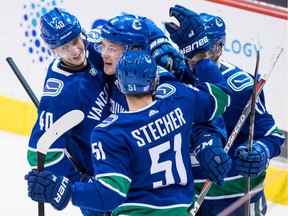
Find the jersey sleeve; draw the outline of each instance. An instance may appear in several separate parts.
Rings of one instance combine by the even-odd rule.
[[[265,105],[264,92],[262,92],[259,98],[256,103],[255,110],[255,116],[254,135],[254,139],[259,141],[263,143],[268,147],[270,154],[270,159],[279,155],[281,151],[281,147],[283,144],[285,140],[285,136],[284,135],[279,129],[273,117],[267,110]],[[249,121],[243,126],[245,131],[249,131]]]
[[[225,92],[230,95],[231,93],[231,91],[226,82],[220,70],[215,63],[214,63],[209,59],[201,59],[203,60],[199,60],[195,65],[195,69],[197,78],[199,79],[199,83],[204,82],[208,82],[213,84],[220,88]]]
[[[229,86],[232,92],[231,95],[231,106],[227,108],[227,112],[223,114],[227,127],[230,131],[234,128],[236,123],[248,101],[252,94],[253,88],[253,79],[252,75],[229,63],[221,62],[222,66],[222,72],[226,78],[228,86]],[[283,133],[279,130],[275,121],[272,115],[267,111],[265,103],[265,96],[263,90],[256,101],[255,108],[255,116],[254,135],[254,139],[258,140],[266,145],[269,149],[271,158],[279,155],[281,151],[281,147],[285,141],[285,137]],[[241,129],[241,133],[245,139],[246,142],[249,134],[249,125],[250,121],[246,121]]]
[[[197,94],[196,99],[192,99],[191,103],[195,103],[199,106],[195,108],[200,110],[196,112],[199,113],[199,117],[201,117],[201,113],[205,114],[209,113],[210,117],[209,119],[204,118],[200,118],[196,121],[209,121],[219,116],[223,113],[224,113],[226,109],[230,104],[230,96],[227,94],[220,88],[215,85],[210,83],[205,82],[203,83],[198,83],[197,88],[193,87],[196,91],[195,90],[196,96]]]
[[[69,95],[61,95],[60,93],[64,94],[65,88],[70,88],[69,86],[65,86],[61,85],[62,81],[59,79],[52,79],[46,78],[46,80],[42,96],[39,105],[37,112],[37,119],[33,127],[29,140],[29,146],[27,154],[27,159],[31,168],[37,168],[37,145],[38,141],[48,128],[63,115],[76,107],[69,103],[74,99]],[[51,171],[57,175],[64,175],[74,181],[80,180],[80,174],[75,169],[73,165],[69,160],[64,153],[65,148],[67,147],[67,143],[71,142],[71,138],[73,129],[71,128],[56,140],[51,146],[48,151],[46,155],[45,162],[45,169]]]
[[[218,136],[221,140],[223,144],[226,144],[227,140],[227,136],[226,127],[224,120],[222,116],[220,116],[213,119],[211,121],[203,122],[199,122],[194,124],[191,131],[191,144],[196,143],[197,140],[201,137],[206,135],[207,134],[214,134]]]
[[[73,194],[72,201],[74,204],[83,208],[92,208],[103,211],[111,211],[125,201],[131,182],[131,173],[129,155],[129,148],[123,145],[123,141],[119,140],[116,136],[107,135],[104,130],[98,130],[96,127],[91,134],[92,150],[92,157],[95,175],[96,180],[92,183],[75,183],[73,190]]]

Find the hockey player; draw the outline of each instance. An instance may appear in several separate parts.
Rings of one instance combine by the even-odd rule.
[[[121,16],[117,16],[107,21],[107,23],[103,25],[101,35],[103,39],[96,47],[102,55],[104,62],[104,72],[109,75],[108,81],[110,92],[110,111],[113,113],[127,111],[128,107],[126,99],[120,91],[115,83],[116,77],[116,66],[124,50],[147,49],[153,56],[155,58],[154,54],[158,52],[157,49],[151,52],[149,44],[153,44],[155,38],[160,41],[164,34],[162,32],[152,21],[144,17],[135,16],[130,14],[126,14]],[[216,145],[222,146],[222,141],[226,142],[226,131],[223,118],[220,116],[211,121],[195,123],[191,131],[191,138],[193,141],[193,148],[197,149],[207,143],[213,142]],[[209,82],[221,87],[222,90],[227,91],[228,87],[223,78],[224,77],[214,76],[221,71],[216,66],[207,56],[205,52],[199,52],[192,57],[197,71],[201,71],[200,77],[202,82],[209,80]],[[161,84],[175,78],[172,73],[160,66],[158,66],[159,76],[159,83]],[[210,166],[204,165],[206,175],[213,181],[222,184],[222,176],[217,177]],[[187,76],[187,69],[183,70],[181,65],[180,69],[181,73],[177,72],[177,78],[188,79],[190,84],[195,84],[195,78],[189,74]],[[215,148],[213,154],[216,159],[218,155],[225,154],[224,150],[221,148]],[[198,159],[203,161],[202,164],[209,164],[204,158],[200,157]],[[166,42],[157,47],[160,49],[165,45],[166,46],[168,42]],[[199,35],[204,33],[204,29],[198,32]],[[217,162],[219,166],[222,162],[221,160]],[[97,37],[98,41],[99,42],[99,37]]]
[[[263,183],[265,179],[265,175],[270,159],[280,154],[281,146],[284,142],[285,138],[283,134],[279,131],[271,114],[268,113],[265,106],[264,94],[262,93],[257,101],[256,107],[253,146],[252,151],[248,151],[249,121],[246,121],[234,143],[229,151],[229,155],[233,161],[232,168],[225,179],[224,188],[214,184],[208,193],[197,215],[216,215],[218,214],[242,196],[245,192],[245,177],[250,177],[252,190],[256,187],[259,188],[251,199],[250,210],[250,215],[265,215],[267,208],[263,187]],[[219,17],[204,13],[199,16],[194,12],[177,4],[175,7],[170,8],[170,14],[178,19],[180,24],[179,29],[173,24],[167,23],[166,28],[170,34],[172,40],[178,45],[180,49],[189,60],[190,57],[188,47],[201,41],[204,43],[210,40],[211,46],[210,52],[210,57],[220,69],[232,92],[231,97],[231,104],[223,115],[227,130],[228,138],[232,132],[239,117],[252,93],[253,85],[253,77],[236,66],[232,64],[219,60],[223,50],[226,35],[224,21]],[[192,169],[196,184],[196,193],[200,193],[203,184],[206,179],[201,173],[201,166],[196,169]],[[201,23],[205,28],[207,38],[199,38],[193,41],[189,39],[187,34],[195,31],[197,25]],[[241,206],[234,211],[231,215],[244,215],[245,207]],[[194,67],[194,62],[190,60],[191,67]]]
[[[94,129],[91,135],[92,151],[92,157],[96,179],[92,182],[71,182],[68,178],[61,176],[57,177],[48,171],[39,172],[34,170],[24,177],[28,182],[29,195],[33,201],[50,203],[57,209],[61,210],[65,208],[71,198],[74,205],[84,208],[94,209],[100,211],[113,211],[112,215],[168,215],[173,216],[188,215],[188,209],[194,197],[194,185],[189,153],[190,145],[189,136],[192,124],[199,121],[206,121],[215,117],[223,112],[229,103],[229,96],[219,88],[212,84],[202,82],[197,88],[183,84],[177,81],[168,81],[157,88],[157,96],[154,101],[153,93],[158,82],[157,66],[155,60],[146,51],[134,50],[123,53],[117,68],[117,75],[119,88],[126,97],[130,111],[111,115]],[[227,160],[223,166],[215,167],[214,171],[223,176],[231,164],[230,158],[225,155],[220,156],[222,160]],[[199,149],[198,153],[207,159],[213,157],[210,150],[215,147],[207,145]]]
[[[95,48],[102,56],[104,63],[104,71],[107,76],[108,74],[108,80],[110,92],[110,98],[109,102],[110,106],[110,111],[113,113],[121,112],[127,110],[128,106],[125,97],[121,94],[119,90],[115,85],[116,66],[120,58],[125,50],[137,49],[148,50],[154,58],[159,66],[158,68],[162,73],[169,72],[165,69],[171,70],[178,79],[183,77],[184,70],[186,67],[183,56],[169,43],[167,38],[163,32],[155,25],[153,21],[145,17],[137,16],[130,14],[124,14],[110,19],[103,25],[101,29],[93,29],[88,34],[89,40],[94,41],[96,45]]]
[[[65,11],[58,8],[55,8],[42,16],[40,20],[41,36],[55,58],[49,66],[45,80],[43,91],[38,110],[38,116],[30,137],[27,157],[29,163],[32,168],[36,168],[37,164],[37,143],[39,139],[51,125],[67,112],[76,109],[81,110],[85,116],[84,120],[56,140],[47,153],[45,164],[45,170],[50,170],[56,175],[66,175],[72,182],[85,181],[94,175],[91,157],[90,134],[93,128],[110,115],[107,102],[108,98],[107,86],[105,83],[103,72],[99,69],[103,68],[103,62],[101,56],[94,50],[94,46],[87,43],[85,33],[76,17]],[[63,152],[68,152],[78,163],[78,171]],[[97,58],[100,61],[96,62]]]

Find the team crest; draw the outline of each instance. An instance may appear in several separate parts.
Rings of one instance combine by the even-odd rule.
[[[237,92],[242,90],[249,86],[252,86],[254,82],[251,76],[249,76],[249,74],[245,72],[246,73],[241,72],[237,72],[228,78],[227,81],[228,85],[235,91],[237,91]]]
[[[95,68],[91,68],[89,72],[91,75],[92,76],[96,76],[97,72]]]
[[[50,96],[54,97],[58,95],[59,95],[62,90],[64,86],[64,83],[60,80],[53,78],[49,78],[47,81],[43,91],[43,96]]]
[[[143,27],[141,27],[141,23],[137,20],[135,19],[132,24],[132,26],[135,30],[139,30]]]
[[[223,23],[221,19],[217,18],[216,20],[216,24],[218,27],[222,27],[224,23]]]
[[[95,127],[106,127],[118,119],[118,116],[114,114],[112,114],[102,122]]]
[[[161,99],[166,98],[172,95],[176,92],[176,88],[173,86],[169,84],[164,84],[160,85],[158,88],[157,86],[156,94],[156,98],[160,98]]]

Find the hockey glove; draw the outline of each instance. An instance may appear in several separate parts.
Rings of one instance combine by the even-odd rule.
[[[184,57],[172,46],[162,30],[150,19],[144,18],[143,19],[149,31],[150,36],[149,43],[150,41],[149,51],[156,61],[157,64],[170,71],[179,79],[181,79],[183,75],[184,70],[186,66],[184,61]]]
[[[270,158],[270,154],[269,150],[265,144],[259,141],[254,140],[251,151],[248,151],[248,144],[247,142],[243,144],[236,149],[234,153],[235,156],[237,156],[235,161],[236,165],[236,169],[239,173],[239,174],[244,176],[253,178],[257,177],[260,173],[266,170],[269,164]]]
[[[154,58],[156,60],[157,64],[172,72],[179,80],[181,80],[186,66],[185,63],[183,55],[181,54],[171,45],[166,37],[162,37],[164,38],[159,38],[153,41],[150,45],[150,53]]]
[[[211,45],[206,34],[200,18],[198,14],[184,7],[179,5],[175,5],[175,7],[171,7],[169,15],[175,17],[179,22],[180,26],[172,22],[166,22],[165,27],[169,33],[172,41],[177,44],[180,49],[180,53],[182,53],[186,58],[191,59],[198,53],[204,53],[210,49]]]
[[[204,136],[203,136],[198,139],[195,144],[196,148],[195,146],[193,153],[198,161],[203,171],[207,173],[207,177],[213,182],[217,183],[221,185],[224,185],[224,179],[231,168],[232,164],[232,161],[228,155],[224,150],[222,147],[222,142],[220,138],[218,136],[209,134]]]
[[[43,203],[50,203],[55,209],[60,210],[64,209],[67,205],[72,195],[71,184],[70,186],[69,180],[65,177],[58,177],[58,178],[48,171],[39,172],[35,170],[31,170],[24,178],[28,181],[28,195],[32,200]]]

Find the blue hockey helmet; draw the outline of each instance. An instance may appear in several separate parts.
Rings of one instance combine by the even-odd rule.
[[[98,26],[95,28],[90,30],[87,34],[87,40],[90,42],[97,44],[101,43],[101,42],[103,38],[101,37],[101,33],[102,25],[99,26]]]
[[[147,51],[143,50],[129,50],[124,52],[118,63],[117,67],[116,74],[121,92],[125,94],[143,94],[148,93],[153,91],[153,82],[155,77],[157,77],[157,66],[156,62],[152,56]]]
[[[226,35],[225,31],[226,27],[224,22],[222,18],[217,16],[212,15],[205,13],[204,13],[199,14],[199,15],[208,37],[212,46],[212,47],[217,46],[220,44],[224,45]]]
[[[56,7],[50,11],[46,14],[42,16],[40,20],[40,24],[41,36],[46,44],[48,45],[50,49],[54,49],[63,45],[71,41],[79,35],[83,30],[77,18],[69,13]]]
[[[103,25],[102,29],[101,30],[101,37],[111,41],[123,44],[125,46],[129,46],[124,50],[130,49],[135,46],[139,47],[140,49],[147,50],[149,47],[149,32],[147,27],[143,19],[143,17],[138,17],[131,14],[123,14],[125,15],[117,16],[107,21],[107,23]]]

